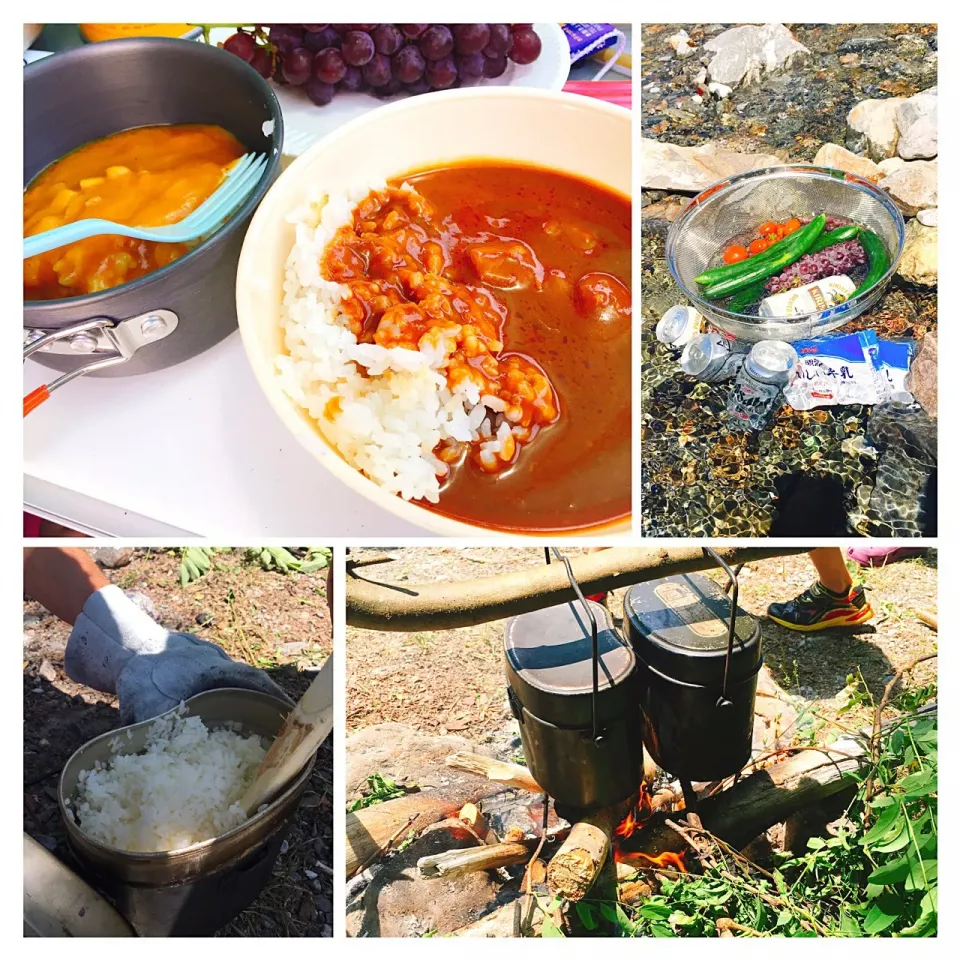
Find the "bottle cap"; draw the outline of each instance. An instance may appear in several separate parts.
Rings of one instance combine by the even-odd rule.
[[[782,341],[772,340],[756,342],[749,353],[747,364],[748,372],[762,380],[768,380],[786,381],[798,362],[798,354],[791,344]]]

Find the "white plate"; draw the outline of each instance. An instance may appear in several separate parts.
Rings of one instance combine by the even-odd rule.
[[[284,138],[283,153],[288,156],[298,156],[304,152],[316,141],[348,121],[386,103],[404,99],[408,95],[400,94],[386,100],[380,100],[368,93],[339,93],[330,104],[320,107],[312,103],[304,92],[291,87],[273,84],[273,88],[281,106],[284,122]],[[522,66],[510,63],[502,76],[493,80],[482,81],[477,85],[505,85],[560,90],[568,78],[570,67],[570,52],[566,37],[558,23],[535,23],[534,28],[542,42],[542,53],[533,64]],[[223,43],[234,31],[227,29],[213,29],[210,35],[212,43]]]

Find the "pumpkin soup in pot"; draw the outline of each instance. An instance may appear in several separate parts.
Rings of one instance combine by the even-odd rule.
[[[161,226],[182,221],[214,193],[233,164],[244,154],[244,148],[232,134],[215,125],[188,124],[150,126],[123,131],[84,145],[44,169],[28,186],[24,195],[24,237],[30,236],[90,217],[136,226]],[[89,294],[109,289],[164,267],[189,251],[197,243],[160,243],[113,235],[101,235],[77,241],[23,261],[23,300],[50,300]]]

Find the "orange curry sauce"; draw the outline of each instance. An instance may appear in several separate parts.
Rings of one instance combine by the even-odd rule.
[[[511,435],[496,455],[484,450],[481,443],[453,444],[433,452],[451,468],[434,510],[476,524],[523,531],[569,530],[610,522],[630,514],[631,203],[629,199],[590,182],[526,165],[474,161],[410,175],[360,203],[350,226],[342,228],[324,253],[323,275],[351,287],[352,296],[341,303],[361,341],[416,349],[422,338],[456,337],[447,376],[451,388],[464,378],[473,379],[482,395],[496,398],[495,422],[509,422]],[[402,181],[412,184],[416,195],[399,190]]]
[[[232,134],[214,125],[148,126],[124,131],[82,146],[45,169],[30,184],[24,194],[24,237],[82,219],[95,217],[129,225],[158,226],[181,221],[213,193],[232,164],[245,150]],[[192,245],[183,243],[158,243],[108,235],[75,242],[23,261],[24,300],[50,300],[98,292],[151,273],[185,254]]]

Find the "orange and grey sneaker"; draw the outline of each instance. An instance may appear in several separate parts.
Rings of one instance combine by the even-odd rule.
[[[853,586],[848,593],[840,594],[831,591],[818,581],[797,597],[784,604],[775,603],[770,605],[767,612],[769,619],[786,628],[799,631],[810,631],[853,626],[864,623],[873,617],[873,612],[861,585]]]

